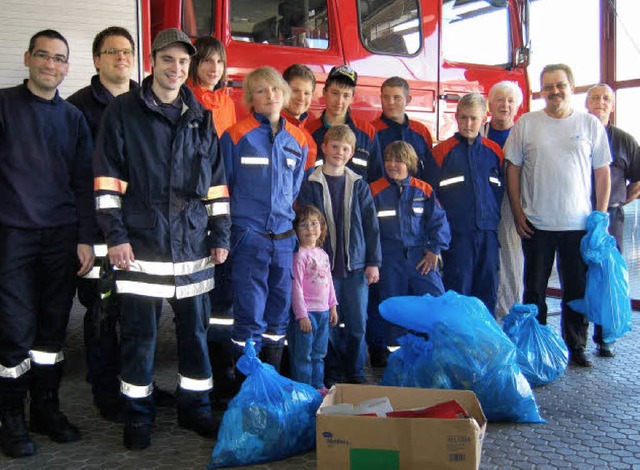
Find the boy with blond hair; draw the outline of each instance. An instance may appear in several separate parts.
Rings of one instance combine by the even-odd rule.
[[[301,205],[314,205],[320,209],[327,221],[329,236],[324,246],[331,260],[332,273],[338,305],[339,324],[344,326],[331,329],[329,336],[329,348],[325,364],[325,383],[328,387],[341,380],[344,373],[347,382],[361,384],[366,382],[364,371],[366,356],[365,334],[368,286],[378,282],[381,257],[378,222],[372,196],[366,181],[346,166],[355,153],[356,137],[348,125],[336,125],[326,131],[321,147],[325,158],[322,166],[317,168],[302,185],[297,203]]]
[[[288,324],[291,292],[292,255],[296,242],[292,223],[295,216],[293,205],[302,181],[307,153],[306,139],[302,131],[287,121],[280,113],[290,94],[290,88],[276,70],[270,67],[261,67],[248,74],[243,84],[243,100],[252,114],[227,130],[220,140],[228,181],[232,217],[230,261],[234,320],[231,338],[235,345],[242,347],[251,338],[264,361],[279,369],[284,346],[284,338]]]
[[[464,295],[478,297],[495,317],[499,267],[499,246],[497,233],[504,187],[503,182],[503,152],[498,144],[480,135],[480,129],[486,120],[487,105],[484,97],[478,93],[469,93],[460,100],[456,113],[458,132],[452,137],[439,144],[433,151],[432,161],[427,164],[427,181],[438,193],[439,199],[446,212],[452,234],[449,250],[443,253],[444,270],[443,277],[445,287]]]

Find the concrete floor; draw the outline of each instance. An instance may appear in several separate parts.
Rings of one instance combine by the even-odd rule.
[[[481,469],[552,469],[556,468],[593,469],[614,468],[627,469],[640,468],[640,367],[640,316],[634,312],[633,331],[616,344],[617,356],[612,359],[593,357],[593,369],[571,368],[556,382],[535,389],[535,396],[546,424],[489,423],[485,439],[481,464]],[[40,435],[34,435],[39,454],[31,458],[12,460],[0,455],[0,469],[161,469],[206,468],[214,443],[178,427],[175,421],[175,410],[159,409],[152,447],[143,451],[128,451],[122,445],[122,426],[102,420],[92,404],[90,387],[84,380],[84,362],[82,342],[82,311],[75,305],[69,328],[67,355],[67,371],[62,390],[63,408],[72,422],[81,428],[83,439],[77,443],[57,444]],[[166,308],[161,325],[156,364],[157,383],[164,389],[174,389],[176,380],[175,340],[170,310]],[[316,469],[315,451],[283,461],[250,467],[254,469]],[[382,370],[369,370],[369,377],[373,382],[381,377]],[[559,316],[551,316],[549,323],[559,329]]]

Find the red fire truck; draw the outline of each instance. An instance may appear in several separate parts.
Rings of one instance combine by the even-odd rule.
[[[380,114],[380,86],[385,79],[395,75],[403,77],[411,84],[413,98],[407,111],[411,118],[424,122],[439,141],[455,133],[454,111],[459,97],[471,91],[488,92],[492,85],[502,80],[518,82],[526,98],[530,95],[526,69],[529,55],[528,40],[528,22],[529,0],[142,0],[143,49],[147,58],[152,39],[159,30],[169,27],[180,28],[192,37],[213,35],[221,40],[227,48],[229,75],[229,92],[236,102],[239,116],[243,114],[240,88],[244,77],[250,70],[263,65],[270,65],[281,71],[293,63],[307,64],[313,71],[318,81],[311,112],[322,110],[322,86],[331,67],[338,64],[348,64],[359,73],[359,79],[353,109],[356,115],[371,121]],[[529,110],[526,99],[522,111]]]

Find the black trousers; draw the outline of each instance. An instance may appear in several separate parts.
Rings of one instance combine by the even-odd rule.
[[[55,354],[62,351],[76,283],[76,274],[79,264],[77,253],[77,226],[72,225],[48,229],[28,230],[5,227],[0,227],[0,363],[5,371],[16,367],[30,357],[30,351]],[[11,392],[17,385],[23,390],[25,381],[17,380],[25,373],[7,374],[0,377],[0,393]],[[49,378],[39,385],[48,388],[59,387],[60,373],[40,374]],[[43,355],[33,355],[32,368],[60,369],[61,362],[39,364],[37,358]],[[27,390],[15,391],[21,396]]]
[[[531,238],[523,239],[524,265],[524,282],[525,286],[523,303],[537,304],[538,310],[538,319],[541,324],[546,324],[547,320],[546,291],[554,260],[557,251],[561,286],[563,291],[562,302],[562,334],[565,342],[570,351],[584,349],[586,345],[588,321],[585,316],[576,312],[567,305],[569,301],[583,298],[585,292],[587,267],[580,254],[580,242],[586,231],[542,231],[534,228],[534,233]]]

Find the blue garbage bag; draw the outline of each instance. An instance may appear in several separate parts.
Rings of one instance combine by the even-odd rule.
[[[584,299],[569,301],[569,306],[578,312],[586,315],[589,321],[602,326],[603,334],[603,341],[607,343],[612,342],[631,331],[631,306],[628,273],[624,259],[616,247],[615,238],[608,233],[609,214],[594,210],[588,217],[586,223],[587,233],[581,241],[580,248],[583,259],[588,265],[586,277],[586,289]]]
[[[533,387],[542,385],[552,382],[563,374],[568,364],[568,350],[563,340],[556,330],[548,325],[542,325],[537,321],[538,309],[536,305],[515,303],[508,314],[503,319],[503,330],[509,339],[515,344],[517,353],[517,363],[528,382]]]
[[[389,356],[387,368],[383,377],[382,385],[471,390],[477,395],[488,421],[543,422],[531,388],[516,362],[516,350],[514,344],[509,340],[481,301],[477,298],[460,295],[453,291],[447,291],[443,296],[435,297],[428,294],[422,297],[401,296],[389,298],[380,304],[380,313],[386,320],[413,331],[427,334],[429,339],[406,335],[398,339],[402,347]]]
[[[263,463],[282,459],[311,450],[315,445],[315,415],[322,401],[321,394],[311,386],[293,381],[283,377],[270,365],[262,363],[257,356],[252,341],[247,341],[243,354],[237,364],[238,369],[247,376],[239,392],[229,404],[224,414],[208,469]]]

